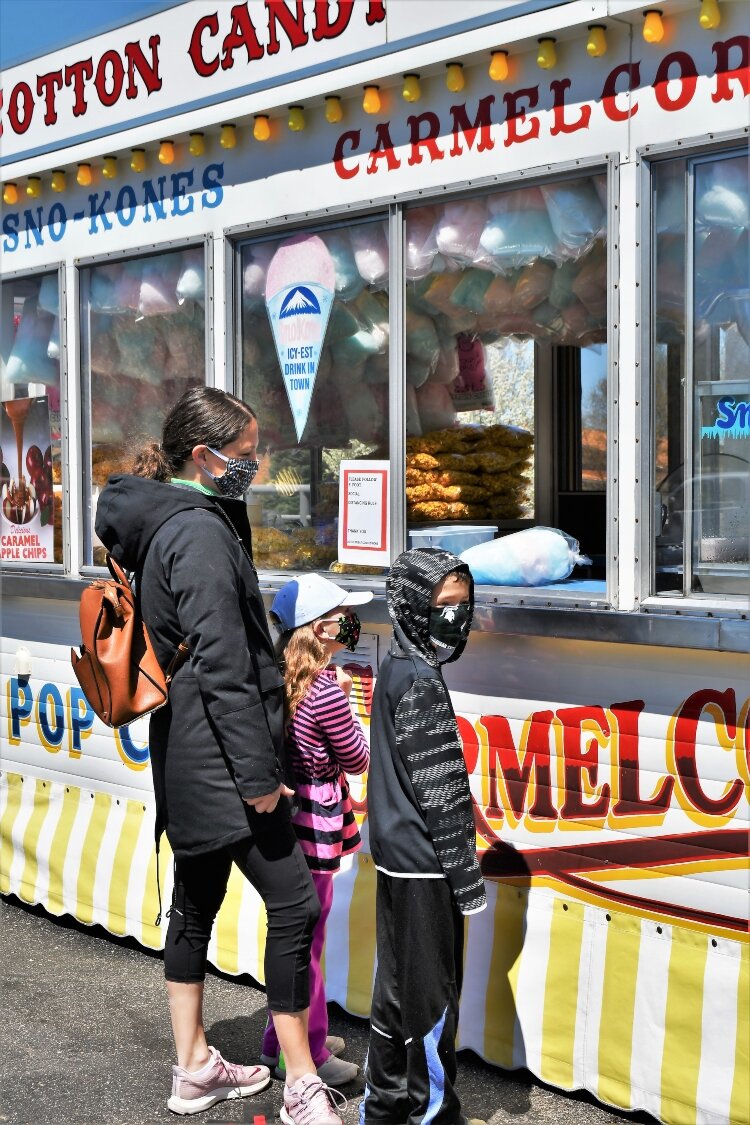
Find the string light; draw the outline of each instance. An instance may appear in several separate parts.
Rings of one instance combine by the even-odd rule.
[[[170,165],[174,162],[175,156],[175,152],[174,143],[170,140],[165,140],[160,142],[158,157],[159,163],[166,165]]]
[[[87,163],[82,163],[78,165],[76,178],[79,185],[82,186],[87,187],[91,185],[93,178],[91,165]]]
[[[664,30],[661,10],[652,9],[644,12],[644,22],[642,31],[643,39],[650,44],[660,43],[664,35]]]
[[[555,45],[556,39],[549,37],[545,37],[538,40],[537,63],[540,68],[545,69],[551,69],[557,64],[557,58]]]
[[[508,77],[509,72],[508,61],[508,52],[504,50],[499,50],[491,52],[491,60],[489,68],[489,75],[492,80],[500,82],[505,81]]]
[[[464,89],[465,85],[465,79],[463,71],[463,64],[456,62],[446,63],[446,85],[449,91],[456,93]]]
[[[719,5],[717,0],[701,0],[701,7],[699,17],[699,23],[702,28],[706,30],[713,30],[720,26],[721,16]]]
[[[201,132],[194,132],[190,134],[188,148],[189,154],[197,158],[205,153],[205,147],[204,134]]]
[[[56,170],[52,172],[51,185],[52,190],[59,193],[65,191],[66,187],[66,173],[62,170]]]
[[[327,121],[332,124],[340,122],[343,118],[343,110],[340,97],[333,95],[325,97],[325,116]]]
[[[586,50],[590,57],[598,58],[604,55],[607,49],[606,33],[606,29],[604,25],[589,25],[588,29],[589,34],[586,46]]]
[[[288,127],[293,132],[303,131],[305,129],[306,121],[303,107],[298,105],[289,106]]]
[[[30,176],[27,181],[26,192],[27,196],[31,198],[38,198],[41,193],[41,179],[37,176]]]
[[[226,149],[232,149],[236,147],[237,140],[236,137],[236,126],[233,124],[224,124],[221,126],[219,142],[221,146]]]
[[[117,174],[117,158],[112,155],[104,156],[102,167],[102,174],[107,179],[114,179]]]
[[[364,111],[369,114],[375,114],[381,111],[381,99],[378,85],[369,85],[364,87],[364,93],[362,105]]]
[[[405,74],[403,80],[402,95],[404,100],[411,103],[419,100],[421,96],[421,87],[419,75],[415,73]]]
[[[146,157],[145,150],[141,148],[136,148],[132,150],[131,157],[130,166],[133,171],[137,173],[140,173],[144,171],[146,167]]]
[[[15,205],[18,201],[18,190],[17,185],[13,182],[9,182],[4,185],[3,192],[3,200],[6,205]]]
[[[270,139],[271,133],[269,119],[268,115],[261,114],[254,117],[254,124],[253,135],[255,139],[260,142],[265,142]]]

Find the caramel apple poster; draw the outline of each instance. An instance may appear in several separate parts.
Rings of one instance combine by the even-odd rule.
[[[0,556],[3,562],[54,562],[52,461],[49,407],[47,397],[9,399],[3,402],[0,412],[0,434],[2,483],[0,493]]]

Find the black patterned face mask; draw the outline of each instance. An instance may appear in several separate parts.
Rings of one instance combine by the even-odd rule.
[[[228,458],[224,455],[211,447],[206,446],[211,452],[225,462],[226,466],[225,474],[217,477],[204,467],[204,471],[214,482],[219,492],[226,497],[236,499],[241,498],[250,486],[259,468],[259,461],[255,459]]]
[[[445,658],[451,654],[468,633],[471,616],[471,607],[467,604],[461,604],[430,608],[429,631],[431,640],[439,653],[449,650]]]
[[[338,643],[344,645],[349,651],[354,652],[358,643],[361,632],[361,624],[360,620],[356,614],[352,613],[339,617],[338,619],[332,618],[327,620],[336,620],[339,625],[339,630],[334,639]]]

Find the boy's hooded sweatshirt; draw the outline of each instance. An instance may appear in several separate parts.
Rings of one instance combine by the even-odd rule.
[[[392,565],[387,582],[387,605],[394,627],[394,640],[378,672],[371,719],[371,758],[368,782],[369,840],[376,867],[389,876],[416,878],[446,878],[458,907],[463,914],[475,913],[486,906],[484,885],[476,854],[476,836],[471,795],[455,715],[429,633],[430,604],[434,587],[455,569],[465,573],[470,586],[473,610],[473,584],[468,567],[452,554],[434,547],[404,552]],[[458,659],[465,645],[464,640],[449,659]]]

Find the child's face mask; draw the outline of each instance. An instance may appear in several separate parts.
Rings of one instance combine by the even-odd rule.
[[[333,640],[338,643],[343,645],[350,651],[355,651],[357,645],[360,637],[361,629],[361,621],[355,613],[350,613],[337,618],[325,619],[332,621],[337,621],[339,629]]]
[[[466,603],[436,607],[430,608],[429,625],[430,638],[436,651],[440,662],[446,661],[452,654],[468,633],[470,623],[471,609],[470,605]]]

